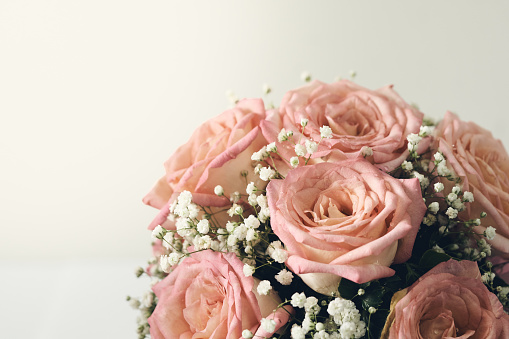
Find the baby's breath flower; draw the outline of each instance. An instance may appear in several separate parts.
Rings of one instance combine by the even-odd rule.
[[[403,170],[408,171],[409,171],[413,170],[413,166],[411,162],[405,161],[404,161],[401,166]]]
[[[434,155],[434,157],[435,161],[440,162],[444,161],[445,159],[442,153],[438,152],[437,151]]]
[[[451,207],[449,207],[445,213],[450,219],[452,219],[456,218],[458,214],[458,210],[455,209]]]
[[[451,193],[447,195],[447,199],[449,203],[451,203],[457,199],[457,195],[455,193]]]
[[[289,271],[285,269],[284,269],[280,271],[275,277],[278,282],[283,285],[290,285],[293,279],[293,274]]]
[[[306,82],[312,81],[311,80],[311,74],[307,71],[303,71],[301,74],[301,79]]]
[[[458,195],[461,193],[461,189],[460,187],[456,185],[456,186],[453,187],[451,191],[455,194]]]
[[[210,227],[209,221],[205,219],[203,219],[198,222],[197,227],[198,232],[202,234],[207,234],[209,231]]]
[[[135,276],[138,278],[146,271],[141,267],[139,265],[135,270]]]
[[[236,227],[233,233],[240,242],[246,238],[247,231],[247,227],[243,223]]]
[[[253,228],[248,228],[247,232],[246,233],[246,241],[251,242],[256,241],[258,238],[258,232]]]
[[[257,187],[255,186],[254,182],[250,182],[247,186],[246,189],[246,193],[250,195],[257,191]]]
[[[278,137],[277,137],[279,142],[282,142],[287,141],[289,137],[288,138],[287,132],[283,127],[279,133],[278,132]]]
[[[262,180],[265,181],[269,181],[269,180],[274,178],[276,174],[276,173],[272,168],[268,167],[263,167],[260,171],[259,175]]]
[[[459,211],[463,211],[465,208],[465,206],[461,200],[462,199],[457,199],[452,202],[451,206]]]
[[[241,196],[240,192],[237,191],[233,192],[230,196],[230,201],[234,203],[236,203],[240,200]]]
[[[291,329],[291,338],[294,339],[305,339],[305,336],[307,332],[300,326],[296,324],[294,324]]]
[[[297,156],[302,157],[306,155],[306,148],[305,146],[301,144],[297,144],[296,146],[295,144],[295,152]]]
[[[257,204],[257,195],[255,194],[250,194],[248,197],[248,203],[252,206],[256,206]]]
[[[416,145],[423,139],[419,135],[414,133],[410,133],[407,137],[407,141],[411,144]]]
[[[233,205],[234,211],[234,213],[238,215],[242,215],[243,214],[243,210],[242,206],[235,204]]]
[[[222,186],[220,185],[216,185],[214,189],[214,193],[219,196],[223,196],[224,194],[224,190]]]
[[[490,283],[494,279],[495,275],[494,273],[486,272],[481,276],[481,280],[486,284]]]
[[[419,136],[424,137],[432,134],[433,132],[433,127],[431,126],[421,126],[420,129]]]
[[[267,200],[266,196],[264,195],[259,195],[257,198],[257,202],[259,206],[263,208],[264,207],[268,207]]]
[[[290,165],[294,168],[296,168],[298,166],[299,162],[299,158],[297,157],[293,157],[291,158],[290,159]]]
[[[332,138],[332,131],[330,127],[325,125],[323,125],[320,129],[321,138]]]
[[[165,233],[166,230],[162,227],[159,225],[157,225],[152,232],[152,238],[157,239],[162,239],[164,237]]]
[[[286,251],[282,249],[278,248],[273,251],[272,250],[271,256],[275,261],[279,263],[283,263],[288,259],[288,255]]]
[[[472,193],[468,191],[465,191],[463,194],[463,200],[466,202],[472,202],[474,201],[474,197]]]
[[[261,326],[265,331],[269,333],[273,333],[275,331],[276,323],[273,319],[263,318],[261,320]]]
[[[191,203],[192,199],[192,195],[190,191],[184,190],[184,191],[180,193],[177,199],[178,199],[178,204],[185,206],[186,206]]]
[[[423,219],[423,223],[428,226],[432,226],[437,220],[435,216],[436,215],[431,214],[427,214]]]
[[[371,315],[372,314],[376,313],[377,309],[374,307],[369,307],[368,311]]]
[[[273,152],[271,153],[277,152],[277,147],[275,143],[276,142],[273,142],[267,145],[267,151],[269,152]]]
[[[451,172],[446,165],[445,161],[441,161],[437,166],[437,171],[439,175],[444,176],[448,176],[452,174]]]
[[[212,244],[212,240],[209,235],[199,236],[197,235],[194,239],[193,244],[195,247],[195,249],[200,250],[208,249],[210,248]]]
[[[309,121],[308,119],[304,118],[302,118],[301,121],[301,125],[302,127],[306,127]]]
[[[311,154],[315,153],[318,148],[318,144],[315,142],[307,139],[305,142],[306,150],[308,154]]]
[[[194,219],[198,217],[200,211],[197,205],[193,203],[192,203],[188,205],[189,218]]]
[[[429,204],[428,209],[431,213],[436,214],[439,210],[439,203],[437,202],[431,202],[433,203]]]
[[[169,274],[171,266],[168,261],[168,256],[166,255],[161,255],[160,257],[159,264],[162,271]]]
[[[320,308],[318,305],[318,299],[315,297],[312,296],[307,298],[305,303],[304,306],[306,313],[309,313],[316,314],[319,312]]]
[[[246,277],[250,277],[255,271],[255,267],[252,266],[247,264],[244,264],[243,268],[243,272]]]
[[[258,294],[263,295],[268,295],[272,288],[270,281],[266,280],[262,280],[257,287],[257,290]]]
[[[168,255],[168,261],[171,266],[176,265],[179,261],[181,257],[178,253],[172,253]]]
[[[255,229],[259,227],[260,225],[260,223],[258,219],[253,215],[249,215],[244,221],[244,224],[249,228],[253,228]]]
[[[444,190],[444,184],[439,182],[434,184],[434,188],[435,192],[439,193],[440,192]]]
[[[253,334],[250,330],[246,329],[244,330],[243,330],[242,334],[242,338],[247,339],[253,338]]]
[[[304,293],[297,293],[297,292],[293,294],[291,298],[291,304],[293,307],[302,308],[303,308],[305,304],[307,299]]]
[[[134,309],[139,309],[140,305],[141,307],[141,303],[138,299],[134,298],[131,298],[129,301],[130,306]]]
[[[361,149],[361,154],[364,158],[369,157],[373,155],[373,151],[371,147],[365,146],[364,145]]]
[[[359,296],[364,295],[365,294],[365,290],[363,289],[359,289],[357,293]]]
[[[153,301],[154,301],[154,296],[152,292],[150,291],[148,291],[144,293],[142,297],[141,304],[147,308],[151,306]]]
[[[267,95],[267,94],[271,93],[271,88],[268,84],[264,83],[262,86],[262,88],[263,94]]]
[[[258,220],[259,218],[260,222],[266,222],[267,220],[270,216],[270,211],[268,207],[263,207],[260,211],[258,215]]]
[[[494,227],[490,226],[488,226],[484,233],[486,238],[489,240],[493,240],[495,237],[496,233],[496,229]]]

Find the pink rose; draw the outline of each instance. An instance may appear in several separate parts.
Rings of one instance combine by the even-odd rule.
[[[364,147],[371,147],[373,155],[370,161],[383,171],[391,171],[400,165],[409,155],[406,138],[409,133],[419,133],[423,118],[423,114],[408,104],[389,86],[373,91],[346,80],[330,84],[314,81],[308,85],[286,93],[279,109],[279,116],[272,116],[272,122],[265,121],[262,125],[264,135],[271,141],[275,141],[280,129],[292,130],[296,136],[299,131],[302,117],[309,120],[303,135],[316,141],[320,141],[320,129],[324,124],[332,129],[332,138],[322,140],[317,152],[313,154],[313,158],[326,157],[331,161],[358,157]],[[279,143],[278,147],[286,159],[295,154],[292,146],[287,143]],[[426,139],[420,149],[424,148]]]
[[[476,263],[469,261],[458,262],[452,259],[438,265],[424,275],[415,283],[407,289],[407,294],[399,300],[395,306],[391,305],[391,314],[388,319],[394,318],[388,338],[481,338],[486,339],[505,338],[509,337],[509,316],[504,313],[503,306],[494,294],[490,292],[480,279],[480,273]]]
[[[143,200],[146,204],[162,210],[150,226],[151,230],[158,225],[167,226],[168,207],[178,193],[186,190],[191,192],[195,203],[205,206],[224,206],[230,201],[226,198],[214,194],[215,185],[221,185],[224,189],[226,197],[236,191],[245,192],[245,180],[241,180],[240,172],[244,170],[249,171],[247,180],[257,182],[252,169],[251,155],[267,144],[258,124],[267,116],[262,99],[247,99],[239,102],[235,107],[204,123],[195,131],[189,141],[177,149],[165,164],[166,175],[158,181],[152,190]]]
[[[462,179],[463,190],[473,192],[474,202],[467,204],[467,211],[459,215],[462,219],[479,218],[481,211],[487,212],[487,217],[481,219],[482,225],[475,228],[480,233],[484,232],[488,226],[493,226],[497,233],[494,240],[488,242],[494,247],[494,254],[509,260],[509,156],[500,140],[494,139],[491,133],[472,122],[463,122],[454,114],[447,112],[444,118],[435,129],[435,148],[442,152],[446,158],[449,168],[453,170],[456,176]],[[444,179],[442,183],[451,186],[451,182]]]
[[[267,317],[276,321],[276,331],[288,321],[289,314],[292,310],[289,306],[286,311],[282,309],[273,312],[280,301],[276,294],[261,296],[256,293],[254,278],[243,275],[243,264],[233,253],[223,254],[211,251],[202,251],[193,254],[178,265],[172,273],[152,288],[158,299],[157,306],[148,321],[150,325],[150,334],[153,339],[188,339],[192,338],[235,339],[241,338],[243,330],[247,329],[257,336],[268,337],[274,334],[265,332],[260,326],[261,317]]]
[[[297,168],[291,171],[284,180],[272,180],[267,187],[267,194],[270,211],[272,229],[285,245],[289,255],[286,265],[296,273],[312,288],[321,293],[328,294],[336,289],[341,277],[360,283],[393,275],[394,271],[388,267],[394,262],[399,263],[406,261],[410,257],[417,232],[426,208],[422,200],[420,186],[417,179],[396,179],[382,172],[363,158],[342,161],[338,164],[324,163]]]

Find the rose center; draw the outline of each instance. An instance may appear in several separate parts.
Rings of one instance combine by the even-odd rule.
[[[208,269],[198,275],[189,286],[186,292],[185,299],[186,308],[183,311],[184,317],[193,332],[198,332],[207,333],[214,330],[219,323],[221,310],[223,306],[223,302],[226,293],[224,288],[214,275]]]

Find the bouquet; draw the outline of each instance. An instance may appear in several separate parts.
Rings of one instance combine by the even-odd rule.
[[[149,226],[152,231],[154,256],[145,268],[137,268],[137,276],[151,277],[151,290],[140,298],[127,297],[134,308],[139,309],[138,332],[140,338],[274,338],[313,339],[362,338],[509,338],[509,317],[504,310],[509,306],[507,264],[509,257],[509,157],[500,141],[493,138],[490,132],[449,112],[437,124],[425,117],[418,108],[407,103],[389,86],[374,90],[363,88],[348,79],[329,84],[314,80],[286,93],[279,107],[266,108],[262,99],[238,100],[234,107],[201,125],[186,144],[182,145],[165,164],[166,173],[143,200],[160,211]]]

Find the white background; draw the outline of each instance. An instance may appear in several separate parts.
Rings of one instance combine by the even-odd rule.
[[[303,85],[299,74],[306,69],[315,78],[328,82],[357,70],[357,83],[373,89],[392,83],[404,99],[418,104],[424,113],[439,119],[447,109],[490,130],[509,146],[508,124],[509,62],[509,3],[502,1],[299,1],[295,0],[251,1],[130,1],[126,0],[52,1],[0,0],[0,299],[0,334],[7,338],[135,338],[135,314],[124,301],[125,294],[140,295],[149,282],[135,279],[132,270],[149,256],[150,232],[145,229],[157,211],[142,205],[141,199],[163,173],[162,164],[200,123],[230,107],[224,91],[231,89],[240,97],[261,97],[263,83],[267,83],[275,90],[269,99],[277,105],[285,91]]]

